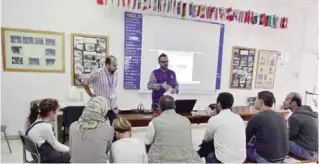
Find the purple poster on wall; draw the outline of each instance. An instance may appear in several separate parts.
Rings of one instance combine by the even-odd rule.
[[[127,12],[125,12],[125,33],[124,54],[124,89],[139,89],[140,87],[141,62],[141,58],[142,38],[142,27],[143,19],[142,14]]]

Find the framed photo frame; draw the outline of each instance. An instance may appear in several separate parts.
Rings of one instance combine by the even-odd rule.
[[[278,51],[266,50],[259,50],[258,57],[257,68],[255,82],[255,88],[264,89],[272,89],[274,86],[275,77],[276,73],[276,68],[278,56]]]
[[[64,33],[48,31],[44,31],[25,29],[11,28],[7,28],[3,27],[5,28],[1,28],[2,36],[2,44],[3,66],[3,71],[26,72],[32,72],[55,73],[65,73],[65,64]]]
[[[71,77],[72,85],[80,87],[81,85],[81,80],[79,77],[83,75],[87,75],[91,73],[94,69],[103,68],[105,63],[105,59],[109,54],[109,36],[99,35],[82,34],[76,33],[72,33],[71,36],[71,61],[72,73]]]
[[[232,52],[232,59],[230,76],[230,80],[229,87],[233,89],[251,89],[253,80],[255,60],[256,49],[243,47],[234,46]]]

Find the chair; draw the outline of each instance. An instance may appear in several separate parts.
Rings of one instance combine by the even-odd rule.
[[[66,130],[67,132],[66,128],[70,126],[73,122],[78,121],[78,120],[82,114],[85,106],[69,106],[62,109],[63,113],[63,119],[62,124],[63,128],[62,132],[63,138],[63,142],[61,143],[65,143],[66,141],[66,134],[67,136]]]
[[[24,163],[40,163],[41,161],[41,156],[38,150],[38,148],[36,144],[36,143],[33,142],[28,136],[24,135],[24,133],[20,131],[18,132],[23,145],[23,159]],[[30,152],[31,155],[33,159],[33,161],[28,161],[26,155],[26,151]]]
[[[3,132],[4,136],[8,146],[10,153],[12,153],[11,147],[6,133],[7,126],[5,125],[1,125],[1,132]]]

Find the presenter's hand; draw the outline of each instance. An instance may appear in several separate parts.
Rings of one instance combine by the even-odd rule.
[[[177,89],[173,88],[175,89],[172,89],[171,93],[173,94],[177,94]]]
[[[166,90],[168,90],[172,87],[171,86],[165,83],[164,83],[162,87]]]

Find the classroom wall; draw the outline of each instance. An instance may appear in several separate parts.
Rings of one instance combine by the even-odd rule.
[[[18,130],[24,128],[24,123],[29,111],[29,104],[31,100],[47,97],[53,97],[63,101],[68,101],[69,90],[71,83],[70,38],[70,32],[78,33],[99,34],[110,36],[110,54],[115,55],[119,61],[119,81],[117,90],[119,107],[128,109],[133,108],[139,103],[144,103],[144,106],[149,107],[151,103],[150,94],[146,93],[139,93],[133,90],[123,90],[123,83],[124,23],[124,16],[123,12],[117,9],[108,9],[104,6],[97,6],[95,0],[45,0],[30,0],[26,1],[18,0],[2,0],[2,27],[21,28],[65,32],[65,58],[66,70],[65,74],[43,73],[2,72],[1,95],[1,124],[7,124],[9,135],[16,135]],[[312,33],[307,30],[317,31],[317,19],[314,19],[311,13],[315,13],[319,10],[315,8],[308,9],[286,1],[268,0],[259,1],[249,0],[236,1],[228,0],[215,0],[213,2],[206,0],[206,4],[210,3],[216,6],[228,6],[240,9],[252,9],[259,12],[263,12],[280,16],[289,16],[289,22],[288,29],[283,30],[267,28],[257,26],[234,23],[226,23],[225,31],[223,65],[222,70],[222,91],[228,91],[233,93],[235,97],[235,105],[246,105],[245,101],[248,96],[255,96],[259,90],[229,90],[229,78],[232,46],[243,46],[261,49],[277,50],[290,55],[290,61],[285,67],[279,66],[277,72],[275,86],[272,90],[275,94],[278,102],[282,101],[287,92],[299,89],[298,72],[300,65],[299,61],[302,59],[301,53],[303,49],[317,50],[317,41]],[[181,94],[181,97],[190,98],[198,98],[199,100],[197,107],[203,107],[216,100],[216,93],[207,94],[195,93],[190,94]],[[161,22],[157,22],[162,26]]]

